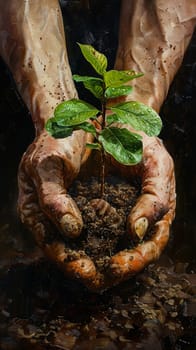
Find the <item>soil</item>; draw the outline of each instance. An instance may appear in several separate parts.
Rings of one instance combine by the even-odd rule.
[[[176,265],[174,270],[174,264],[167,259],[156,265],[152,265],[138,276],[102,294],[89,293],[82,285],[66,280],[62,274],[46,261],[29,265],[25,264],[16,266],[1,278],[0,349],[5,350],[57,349],[72,350],[114,350],[121,349],[125,350],[146,349],[167,350],[171,349],[180,350],[195,350],[195,345],[196,309],[195,311],[196,273],[185,264]]]
[[[97,269],[101,271],[107,266],[107,262],[112,255],[123,249],[128,249],[133,246],[133,242],[126,232],[126,219],[140,192],[139,186],[134,186],[117,177],[111,176],[106,178],[105,185],[105,192],[104,199],[99,200],[100,190],[100,184],[97,178],[92,178],[87,182],[75,181],[69,192],[76,202],[82,214],[84,225],[81,236],[73,242],[70,240],[66,242],[68,246],[75,251],[86,254],[91,257],[97,267]],[[75,259],[75,253],[68,253],[68,259]]]

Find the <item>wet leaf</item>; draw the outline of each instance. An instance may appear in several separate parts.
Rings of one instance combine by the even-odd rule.
[[[105,92],[105,97],[108,98],[115,98],[121,96],[127,95],[132,91],[132,87],[130,86],[121,86],[119,87],[108,87]]]
[[[124,128],[121,129],[113,127],[109,128],[106,127],[101,133],[99,137],[99,140],[102,144],[106,152],[110,154],[120,163],[126,165],[132,165],[136,164],[140,162],[142,158],[142,145],[141,136],[135,134]]]
[[[66,101],[58,105],[55,110],[54,113],[55,122],[60,126],[70,126],[77,125],[82,123],[88,119],[96,116],[99,111],[93,106],[81,100],[77,99],[72,99],[68,101]]]
[[[90,133],[94,136],[96,136],[96,128],[91,123],[85,122],[73,128],[76,130],[80,130],[81,129],[85,131],[85,132],[89,132]]]
[[[73,127],[66,127],[60,126],[56,123],[55,118],[50,118],[47,122],[45,127],[49,134],[55,138],[63,138],[67,137],[71,135],[73,131]]]
[[[131,125],[135,130],[139,130],[144,131],[147,135],[152,136],[156,136],[159,134],[162,127],[162,122],[159,116],[156,111],[142,103],[134,101],[122,103],[110,108],[115,114],[111,115],[107,120],[111,123],[112,122],[118,122]]]
[[[123,71],[111,70],[104,73],[104,80],[106,87],[118,87],[127,82],[134,79],[139,77],[143,75],[143,73],[136,73],[133,71]]]

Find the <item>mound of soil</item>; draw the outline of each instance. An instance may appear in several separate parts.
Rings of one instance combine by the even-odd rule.
[[[126,224],[127,216],[130,212],[140,192],[139,186],[133,186],[117,177],[111,176],[106,178],[104,199],[98,199],[100,192],[100,185],[96,178],[93,178],[87,182],[75,181],[69,192],[76,202],[82,214],[84,225],[81,236],[73,241],[71,240],[67,241],[67,244],[70,248],[68,259],[74,259],[76,256],[72,250],[79,251],[80,254],[88,254],[95,263],[98,269],[102,270],[112,255],[121,250],[130,248],[134,245],[130,237],[126,232]]]

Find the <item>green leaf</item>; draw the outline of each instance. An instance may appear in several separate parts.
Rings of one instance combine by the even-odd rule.
[[[150,107],[149,107],[142,103],[134,101],[130,101],[132,102],[128,102],[122,103],[110,108],[114,113],[115,111],[115,115],[109,117],[112,118],[116,118],[113,121],[131,125],[135,130],[139,130],[144,131],[147,135],[152,136],[156,136],[159,134],[162,127],[162,123],[161,119],[157,113]],[[113,119],[109,119],[111,123],[111,121]]]
[[[94,77],[87,76],[73,75],[73,79],[77,82],[81,82],[84,84],[85,88],[89,90],[96,98],[101,99],[103,98],[103,79]]]
[[[94,136],[96,136],[96,128],[91,123],[85,122],[81,124],[78,124],[80,125],[74,127],[74,130],[79,130],[81,129],[85,131],[85,132],[89,132],[90,133]]]
[[[54,112],[55,119],[56,123],[60,126],[70,126],[77,125],[82,123],[88,119],[96,116],[99,111],[93,106],[81,100],[77,99],[73,99],[68,101],[63,102],[57,106]]]
[[[89,90],[94,96],[100,100],[103,98],[104,92],[103,87],[103,83],[101,81],[92,80],[84,82],[84,84],[85,88]]]
[[[136,164],[140,162],[142,158],[142,145],[141,136],[133,133],[128,130],[124,128],[118,128],[112,127],[110,128],[106,127],[101,133],[99,137],[99,142],[101,142],[106,152],[110,154],[120,163],[126,165],[132,165]]]
[[[117,115],[116,114],[112,114],[106,117],[106,121],[107,125],[111,125],[110,124],[119,122],[119,119]]]
[[[100,150],[101,149],[101,145],[98,143],[86,143],[86,147],[92,149]]]
[[[104,80],[106,87],[116,87],[120,86],[125,83],[129,81],[142,76],[144,74],[142,73],[135,73],[135,72],[130,70],[130,71],[127,70],[125,71],[111,70],[104,73]]]
[[[58,125],[55,120],[55,118],[50,118],[47,122],[45,127],[49,134],[55,138],[63,138],[67,137],[71,135],[73,131],[73,128],[71,127],[66,127],[58,126]]]
[[[127,95],[132,91],[132,87],[130,86],[120,86],[118,87],[108,87],[105,91],[105,97],[108,98],[115,98],[121,96]]]
[[[103,84],[103,79],[89,76],[83,76],[75,74],[74,76],[73,74],[73,77],[74,81],[79,82],[84,82],[91,81],[94,80],[92,81],[102,82]]]
[[[104,85],[103,79],[94,77],[87,76],[73,75],[73,79],[77,82],[81,82],[84,84],[85,88],[89,90],[96,98],[101,99],[103,98],[104,91],[103,90],[103,83]]]
[[[81,44],[78,43],[83,55],[85,58],[91,65],[94,69],[99,75],[103,75],[107,68],[107,59],[105,55],[101,53],[94,49],[91,45]]]

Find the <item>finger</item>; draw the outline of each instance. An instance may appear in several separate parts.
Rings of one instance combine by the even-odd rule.
[[[163,219],[155,224],[155,231],[151,239],[139,245],[135,248],[131,250],[122,251],[112,257],[110,261],[109,272],[114,280],[114,284],[118,283],[129,278],[145,268],[148,264],[158,259],[161,253],[165,247],[168,241],[169,237],[169,230],[170,226],[169,221],[170,213],[167,213],[163,218]],[[173,215],[171,212],[171,216]]]
[[[66,162],[66,167],[64,160],[60,158],[58,154],[49,156],[38,152],[39,156],[34,156],[32,167],[33,174],[30,174],[33,178],[37,192],[40,208],[46,215],[56,226],[63,235],[74,238],[80,234],[83,224],[81,214],[76,204],[70,196],[66,193],[67,181],[64,177],[68,177],[69,173],[71,178],[76,171],[71,166],[71,162],[69,167],[69,162]],[[30,172],[29,167],[28,170]]]
[[[95,291],[102,288],[103,282],[103,276],[97,271],[95,266],[92,260],[88,256],[83,253],[76,252],[66,248],[63,242],[54,241],[54,242],[45,246],[43,250],[46,256],[58,266],[65,274],[69,278],[77,280],[81,282],[90,290]],[[71,259],[69,262],[69,256]]]
[[[18,212],[21,220],[24,225],[32,232],[37,243],[41,248],[44,243],[46,238],[45,234],[47,231],[48,237],[51,230],[49,223],[46,219],[45,215],[41,212],[39,207],[37,201],[36,191],[32,182],[23,170],[23,166],[20,165],[18,176],[18,186],[19,190],[18,197]],[[46,230],[46,226],[48,226],[48,230]]]
[[[159,139],[154,138],[154,141],[145,148],[143,164],[143,168],[139,168],[142,173],[142,193],[128,217],[127,226],[128,231],[134,238],[139,237],[139,240],[143,238],[148,228],[170,210],[171,198],[174,208],[175,206],[175,187],[174,168],[173,161]]]
[[[89,257],[83,253],[83,254],[71,250],[67,248],[57,235],[54,228],[40,209],[38,204],[34,187],[25,173],[20,169],[18,178],[19,184],[19,190],[18,209],[22,221],[33,234],[37,244],[49,259],[59,266],[66,276],[79,280],[86,285],[89,289],[96,290],[97,288],[101,288],[103,278],[101,274],[97,273],[95,265]],[[69,262],[69,256],[72,257]]]

